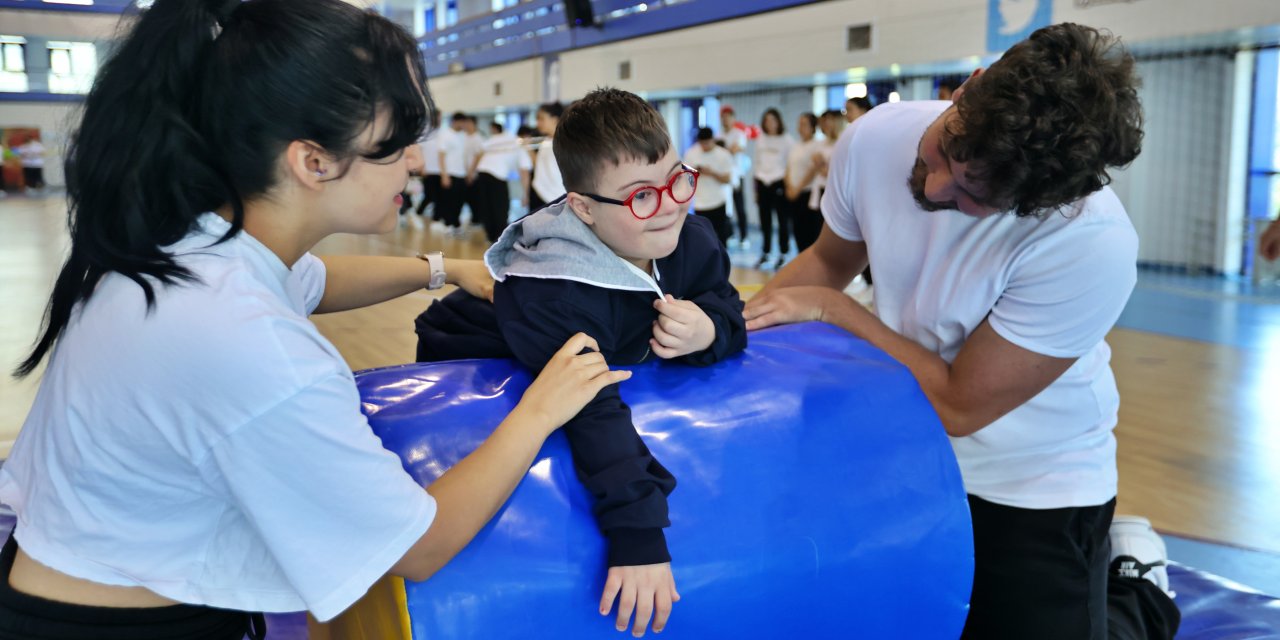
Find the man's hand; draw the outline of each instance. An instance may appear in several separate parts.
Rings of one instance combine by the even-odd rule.
[[[759,294],[748,301],[744,310],[747,330],[755,330],[777,325],[824,320],[837,305],[846,305],[862,308],[854,300],[842,292],[828,287],[816,286],[798,286],[781,288]]]
[[[643,637],[652,615],[653,619],[652,629],[659,634],[665,627],[674,603],[680,600],[675,584],[670,563],[647,565],[610,567],[608,573],[599,609],[601,615],[608,616],[616,598],[618,602],[616,625],[617,631],[626,631],[634,609],[635,619],[631,634],[636,638]]]
[[[694,303],[686,300],[678,300],[668,294],[662,299],[655,301],[654,306],[660,315],[653,325],[653,336],[650,341],[650,347],[655,354],[664,359],[671,359],[702,351],[711,346],[715,338],[715,325],[706,313]]]
[[[1274,261],[1280,257],[1280,218],[1272,221],[1261,237],[1259,244],[1261,256],[1268,261]]]

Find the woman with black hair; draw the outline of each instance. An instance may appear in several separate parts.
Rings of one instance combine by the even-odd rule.
[[[756,198],[762,235],[762,254],[755,267],[763,269],[769,266],[773,237],[773,222],[776,214],[778,224],[778,256],[773,268],[782,268],[790,243],[790,226],[789,210],[785,194],[785,180],[787,168],[787,160],[795,140],[786,133],[780,112],[775,108],[769,108],[764,112],[761,122],[762,134],[755,142],[752,164],[754,171]]]
[[[345,610],[385,573],[425,580],[463,548],[513,491],[547,436],[605,387],[629,376],[610,371],[587,335],[571,338],[489,439],[423,491],[368,428],[351,371],[306,315],[360,307],[449,281],[481,296],[491,284],[479,262],[387,257],[316,258],[308,250],[335,232],[378,233],[395,228],[399,194],[420,160],[416,145],[433,111],[416,42],[398,26],[338,0],[158,0],[143,13],[96,78],[66,157],[71,252],[55,283],[39,342],[15,374],[27,376],[48,358],[37,399],[0,476],[0,500],[14,508],[18,525],[0,556],[0,639],[235,639],[264,636],[259,612],[308,610],[323,622]]]

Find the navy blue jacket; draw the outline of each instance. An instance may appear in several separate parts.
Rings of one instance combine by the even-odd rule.
[[[575,281],[511,276],[496,284],[493,305],[459,291],[430,306],[416,321],[419,362],[484,357],[514,357],[533,371],[539,371],[573,334],[582,331],[595,339],[610,366],[637,364],[655,357],[648,346],[657,312],[653,306],[656,293],[611,289]],[[662,529],[669,526],[667,499],[677,481],[651,454],[634,427],[629,408],[614,384],[603,391],[564,427],[581,481],[596,498],[595,516],[609,543],[608,566],[631,566],[671,561]],[[656,263],[663,292],[696,303],[716,325],[716,336],[709,349],[677,359],[685,364],[707,366],[745,349],[747,339],[742,303],[729,279],[730,261],[707,219],[690,215],[683,226],[676,251]]]

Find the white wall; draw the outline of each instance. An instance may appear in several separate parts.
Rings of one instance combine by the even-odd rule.
[[[490,110],[496,107],[521,106],[542,103],[542,59],[532,59],[463,73],[430,78],[428,82],[430,91],[439,108],[446,113],[456,111]],[[495,83],[501,83],[501,96],[494,96]]]
[[[569,52],[561,54],[564,98],[580,96],[603,83],[638,92],[656,92],[690,87],[759,81],[836,71],[932,63],[985,55],[987,4],[986,0],[832,0],[785,10]],[[1280,24],[1280,0],[1138,0],[1078,7],[1075,0],[1055,0],[1053,21],[1072,21],[1110,29],[1130,43],[1216,33],[1255,26]],[[483,110],[495,106],[491,89],[451,94],[469,76],[487,76],[495,71],[487,69],[436,80],[442,101],[456,102],[459,109]],[[845,52],[846,27],[867,22],[874,24],[873,51],[854,53]],[[527,74],[525,104],[539,103],[541,65],[520,63],[498,67],[504,73]],[[631,61],[631,80],[618,79],[618,64]]]
[[[62,187],[65,183],[62,164],[62,153],[70,132],[76,123],[80,103],[0,102],[0,128],[25,127],[32,127],[40,129],[43,143],[46,148],[45,180],[50,185]]]

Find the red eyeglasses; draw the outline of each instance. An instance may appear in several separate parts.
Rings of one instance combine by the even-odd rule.
[[[665,187],[644,186],[635,190],[624,200],[617,200],[589,193],[580,194],[598,202],[628,207],[636,219],[645,220],[651,218],[660,210],[663,191],[667,192],[675,203],[683,204],[689,202],[696,192],[699,173],[690,167],[682,165],[682,170],[671,178]]]

